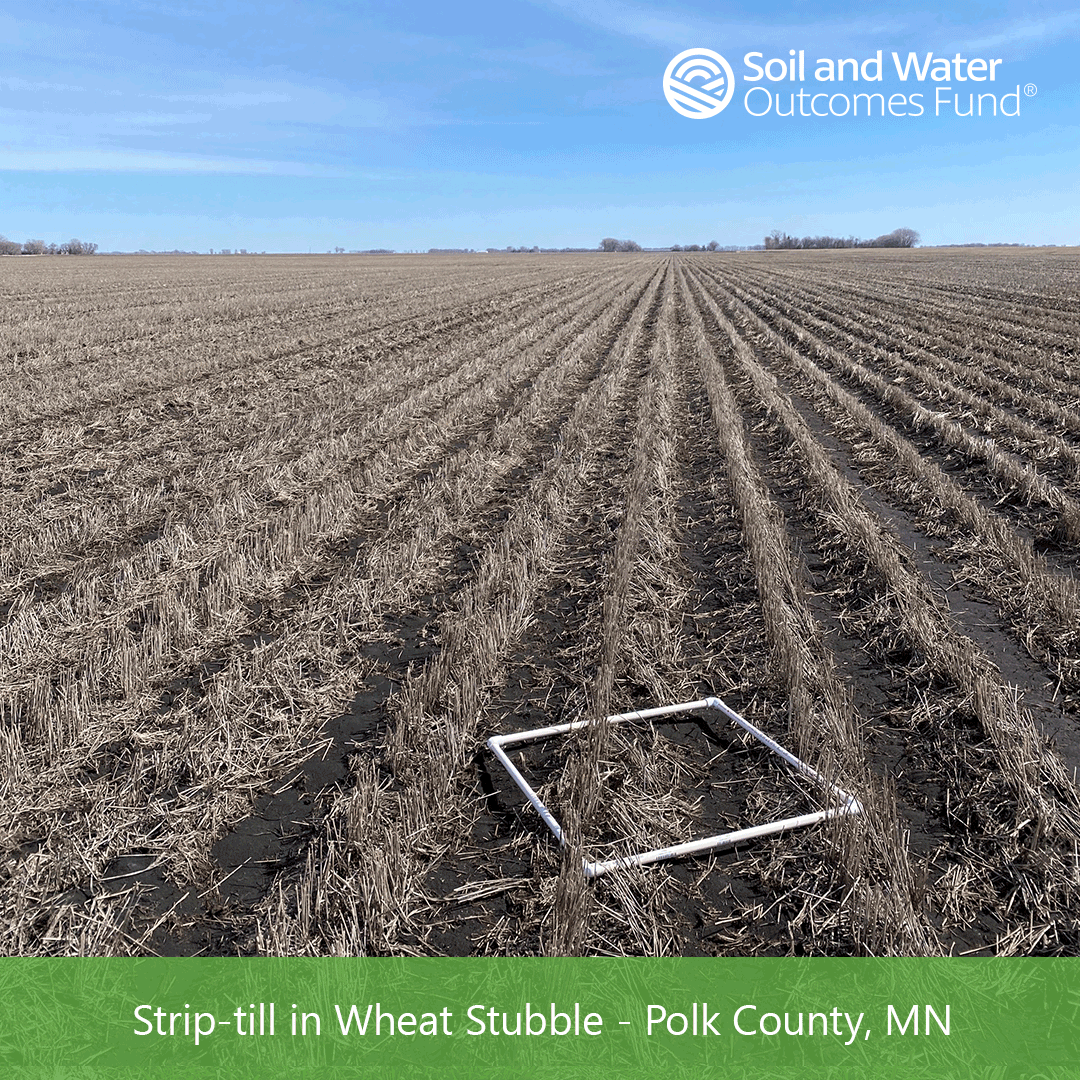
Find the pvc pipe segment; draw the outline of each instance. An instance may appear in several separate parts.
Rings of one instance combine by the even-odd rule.
[[[604,861],[583,861],[583,873],[588,878],[594,878],[612,870],[644,865],[708,851],[722,850],[753,839],[815,824],[834,817],[863,813],[863,806],[858,800],[791,753],[716,697],[710,696],[700,700],[611,715],[605,719],[610,723],[649,719],[707,708],[720,712],[797,770],[837,797],[838,804],[824,810],[746,828],[677,845]],[[505,769],[561,845],[565,846],[565,837],[561,826],[507,754],[504,747],[539,741],[589,727],[594,721],[580,720],[568,723],[490,737],[486,744]]]

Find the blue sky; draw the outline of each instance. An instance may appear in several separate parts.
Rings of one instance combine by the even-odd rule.
[[[396,4],[347,0],[82,0],[9,3],[0,14],[0,232],[14,239],[90,239],[106,250],[245,248],[274,251],[427,247],[594,246],[602,236],[630,237],[647,246],[697,242],[758,243],[767,231],[873,236],[899,226],[916,228],[926,244],[977,241],[1080,244],[1080,9],[1063,4],[947,3],[868,13],[864,5],[788,2],[637,3],[620,0]],[[1038,93],[1019,96],[1019,116],[956,117],[954,99],[934,117],[934,83],[899,82],[891,52],[1001,59],[995,84],[976,88],[999,96],[1032,83]],[[780,95],[786,111],[791,92],[924,92],[922,117],[751,117],[742,99],[755,84]],[[704,121],[682,118],[664,100],[661,77],[674,54],[698,46],[720,52],[735,71],[735,94],[725,112]],[[817,57],[867,59],[882,49],[885,63],[881,85],[813,84]],[[808,82],[745,82],[744,53],[787,59],[790,48],[805,51]],[[973,83],[949,80],[964,109]]]

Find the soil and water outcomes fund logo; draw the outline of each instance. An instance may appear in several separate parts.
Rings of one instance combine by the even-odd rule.
[[[734,93],[734,75],[726,59],[717,52],[702,48],[684,50],[673,58],[667,66],[663,79],[664,94],[669,104],[682,115],[691,119],[707,119],[717,115],[727,107]]]
[[[738,74],[721,54],[705,47],[684,50],[670,60],[663,75],[663,92],[668,103],[681,116],[695,120],[711,119],[726,110],[739,88],[745,112],[752,117],[804,118],[810,124],[838,118],[888,119],[955,116],[961,118],[1015,118],[1021,114],[1021,99],[1035,97],[1038,88],[1032,83],[1011,85],[1001,57],[937,54],[932,51],[887,54],[883,48],[858,56],[808,56],[806,50],[792,47],[778,57],[754,49],[743,54]]]

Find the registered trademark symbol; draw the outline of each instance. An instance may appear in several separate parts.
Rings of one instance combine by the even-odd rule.
[[[1024,90],[1025,95],[1031,97],[1035,96],[1037,93],[1037,87],[1034,83],[1029,83],[1025,85]]]

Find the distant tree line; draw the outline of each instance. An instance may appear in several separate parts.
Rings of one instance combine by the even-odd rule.
[[[674,244],[664,248],[651,248],[645,249],[635,241],[629,240],[620,241],[609,237],[602,240],[599,246],[599,250],[608,252],[621,251],[663,251],[667,250],[675,252],[730,252],[748,250],[761,250],[761,245],[750,247],[735,245],[721,245],[716,239],[704,244]],[[567,250],[583,250],[581,249],[563,249]]]
[[[919,242],[919,233],[909,228],[899,228],[870,240],[864,240],[851,236],[844,238],[828,236],[810,236],[799,238],[791,236],[777,228],[764,241],[764,250],[799,249],[857,248],[912,248]]]
[[[35,239],[30,239],[21,244],[0,235],[0,255],[91,255],[97,252],[98,244],[72,239],[61,244],[49,243]]]

